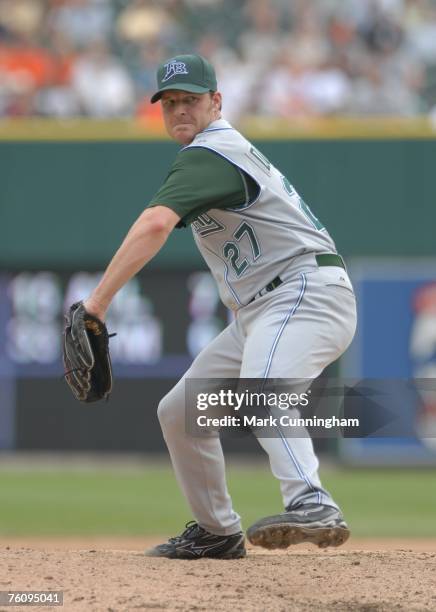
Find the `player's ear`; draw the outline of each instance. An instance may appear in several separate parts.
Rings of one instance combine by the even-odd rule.
[[[213,110],[220,111],[222,107],[222,97],[220,92],[211,92],[211,97],[213,106]]]

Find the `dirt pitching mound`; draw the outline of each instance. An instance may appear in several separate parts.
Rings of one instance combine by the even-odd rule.
[[[0,590],[60,590],[64,592],[63,608],[31,607],[35,610],[59,609],[69,611],[121,612],[139,610],[205,610],[222,610],[282,612],[304,611],[317,612],[346,611],[375,612],[436,610],[436,543],[420,541],[349,542],[344,548],[323,551],[301,546],[282,552],[271,552],[258,548],[250,548],[246,559],[234,561],[204,560],[190,562],[145,558],[140,550],[159,540],[133,540],[77,540],[75,546],[73,540],[53,541],[32,540],[3,542],[0,551]],[[0,607],[0,611],[19,610],[24,608]]]

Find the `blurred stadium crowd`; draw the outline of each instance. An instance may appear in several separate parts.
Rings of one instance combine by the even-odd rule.
[[[152,121],[160,112],[148,103],[155,84],[155,70],[161,60],[182,52],[198,52],[208,57],[217,68],[226,119],[237,122],[242,115],[252,114],[283,117],[333,115],[395,115],[412,116],[429,112],[436,107],[436,0],[58,0],[0,0],[0,117],[44,116],[65,117],[85,116],[96,118],[138,116]]]

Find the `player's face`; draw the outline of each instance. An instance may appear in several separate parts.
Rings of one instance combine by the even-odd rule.
[[[198,133],[202,131],[213,121],[220,118],[221,94],[217,92],[213,93],[197,94],[181,91],[173,90],[169,90],[163,93],[161,100],[165,124],[168,134],[175,140],[181,144],[186,145],[190,143]]]

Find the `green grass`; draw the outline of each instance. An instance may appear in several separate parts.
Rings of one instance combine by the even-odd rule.
[[[192,517],[178,489],[171,468],[154,466],[140,470],[45,470],[0,470],[0,535],[74,535],[87,534],[110,535],[132,535],[173,534],[179,532],[185,521]],[[331,491],[343,510],[355,536],[374,537],[436,537],[436,472],[432,470],[323,470],[322,475],[324,486]],[[278,484],[264,466],[245,468],[229,464],[228,481],[235,508],[242,515],[245,528],[261,516],[282,511]]]

